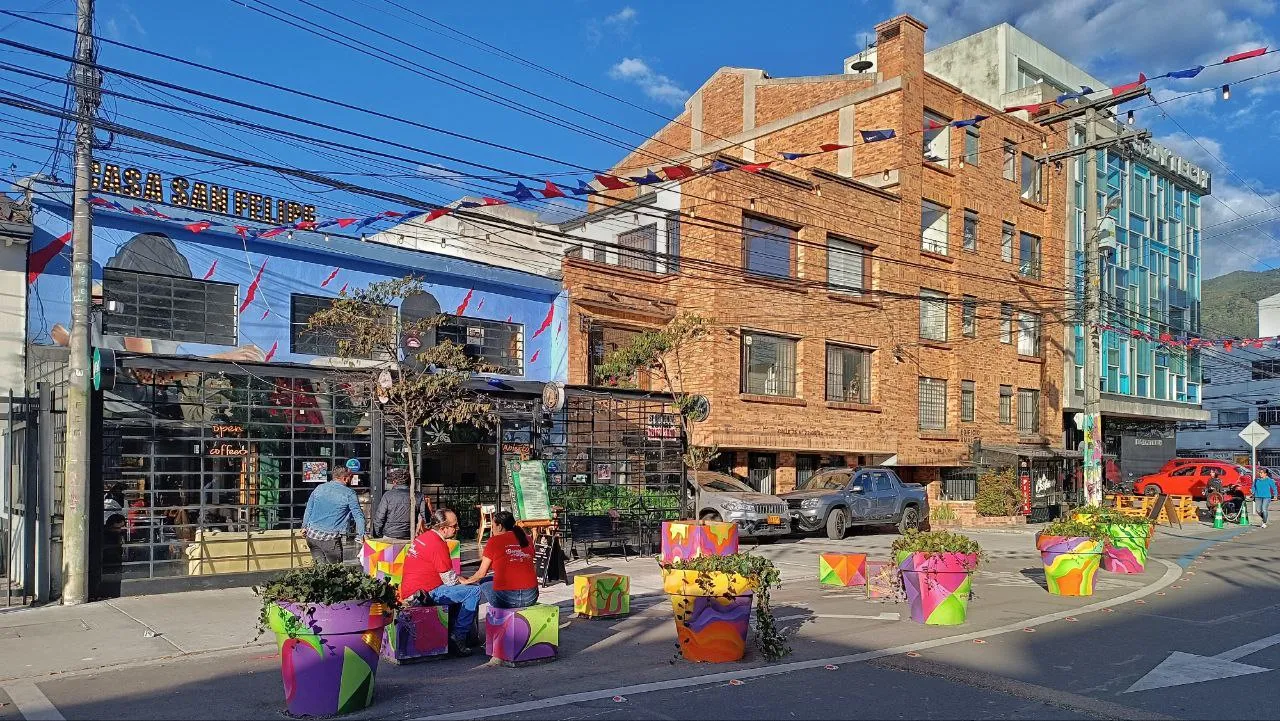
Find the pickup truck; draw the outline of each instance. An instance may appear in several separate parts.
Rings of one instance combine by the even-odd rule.
[[[779,495],[787,504],[794,529],[801,532],[814,532],[824,529],[830,539],[842,539],[851,525],[896,525],[901,532],[920,528],[928,517],[928,503],[925,488],[918,484],[902,482],[892,470],[886,468],[823,469],[802,483],[796,490]]]

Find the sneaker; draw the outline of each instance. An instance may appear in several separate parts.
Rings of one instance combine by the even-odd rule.
[[[1267,528],[1267,523],[1265,522],[1264,521],[1261,525],[1262,528]]]
[[[473,650],[469,645],[465,637],[460,639],[456,638],[451,638],[449,644],[451,654],[457,657],[468,657],[473,654]]]

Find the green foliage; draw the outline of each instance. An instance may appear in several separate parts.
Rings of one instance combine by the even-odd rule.
[[[1212,330],[1212,335],[1224,337],[1255,337],[1258,333],[1257,301],[1276,293],[1280,282],[1280,271],[1238,271],[1202,281],[1201,323],[1203,328]]]
[[[943,522],[948,522],[956,520],[957,516],[953,507],[947,501],[942,501],[932,507],[930,511],[930,519],[934,521]]]
[[[359,602],[372,601],[393,609],[398,607],[397,586],[384,579],[371,577],[359,567],[343,564],[323,564],[295,569],[280,575],[263,585],[253,587],[253,592],[262,599],[257,629],[259,637],[268,627],[269,614],[277,602],[328,605],[346,602]],[[289,631],[291,637],[307,631],[295,621]]]
[[[710,573],[736,574],[750,579],[755,586],[756,617],[756,647],[765,658],[772,661],[780,660],[792,652],[775,620],[770,603],[770,588],[781,587],[780,573],[772,561],[764,557],[744,552],[719,556],[704,555],[689,559],[659,564],[665,570],[683,570]],[[706,591],[710,592],[713,581],[709,576],[698,577],[697,584]]]
[[[1022,504],[1022,495],[1019,481],[1013,467],[984,472],[978,479],[975,500],[975,511],[982,516],[1002,517],[1016,515]]]
[[[891,557],[895,559],[903,552],[913,553],[915,552],[937,554],[946,553],[957,553],[975,555],[981,561],[985,555],[978,543],[964,535],[945,530],[924,531],[910,530],[893,541],[891,548]]]
[[[1041,531],[1041,535],[1055,536],[1075,538],[1089,538],[1102,542],[1106,540],[1107,535],[1096,518],[1085,521],[1072,516],[1060,518],[1052,522]]]
[[[1139,514],[1122,512],[1112,507],[1103,507],[1095,505],[1088,505],[1077,508],[1072,511],[1073,517],[1080,515],[1090,516],[1100,526],[1116,525],[1131,526],[1154,526],[1154,520]]]
[[[644,508],[649,510],[662,509],[670,509],[673,521],[678,515],[680,498],[677,491],[655,491],[646,489],[638,490],[630,486],[606,484],[592,484],[579,486],[552,486],[551,491],[551,504],[574,509],[574,513],[593,514],[603,514],[613,509],[622,512]]]

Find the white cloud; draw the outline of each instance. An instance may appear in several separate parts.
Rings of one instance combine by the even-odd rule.
[[[633,8],[629,6],[624,6],[621,10],[605,18],[603,22],[606,25],[619,26],[631,24],[635,21],[638,12]]]
[[[636,58],[625,58],[609,69],[610,78],[630,82],[641,88],[646,95],[652,99],[671,105],[680,106],[689,95],[688,91],[680,87],[670,78],[651,69],[643,60]]]
[[[638,12],[632,6],[625,6],[616,12],[601,19],[592,19],[587,22],[585,29],[589,46],[594,48],[600,44],[606,31],[616,35],[621,38],[627,36],[637,21]]]

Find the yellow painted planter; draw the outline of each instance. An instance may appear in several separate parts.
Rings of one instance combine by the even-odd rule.
[[[689,596],[722,596],[727,594],[736,596],[756,591],[756,584],[750,579],[741,575],[718,572],[702,572],[690,570],[670,570],[665,569],[661,572],[663,576],[663,592],[667,594]],[[698,581],[699,576],[711,576],[710,585],[705,589]]]

